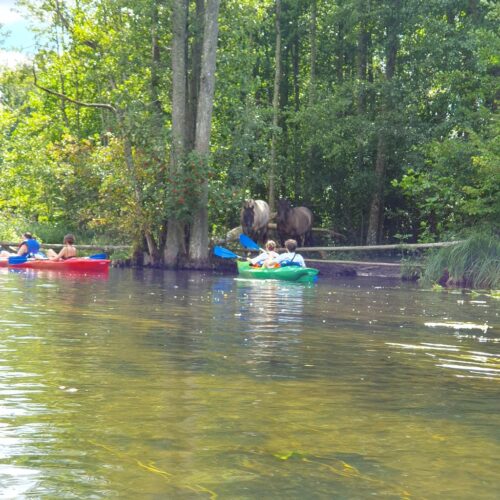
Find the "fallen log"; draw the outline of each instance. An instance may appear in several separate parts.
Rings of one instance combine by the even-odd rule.
[[[337,232],[332,229],[325,228],[313,227],[311,232],[327,234],[332,237],[340,238],[345,240],[347,238],[340,233]],[[226,235],[226,239],[228,242],[235,241],[239,238],[240,234],[243,232],[241,226],[237,226],[229,231]],[[267,226],[269,230],[277,231],[277,224],[270,222]]]
[[[86,250],[100,250],[104,251],[121,250],[126,250],[132,247],[129,245],[74,245],[77,249]],[[41,248],[59,249],[65,245],[58,243],[60,244],[55,244],[41,243]],[[4,247],[8,247],[17,249],[19,247],[19,243],[5,242],[0,242],[0,246]]]
[[[461,242],[459,241],[452,241],[448,242],[426,243],[411,244],[407,243],[364,246],[349,246],[327,247],[305,247],[297,248],[297,251],[320,252],[350,251],[361,251],[384,250],[410,250],[424,248],[440,248],[454,245]]]
[[[239,236],[241,235],[243,231],[241,226],[237,226],[229,231],[226,235],[226,241],[230,242],[238,240]]]

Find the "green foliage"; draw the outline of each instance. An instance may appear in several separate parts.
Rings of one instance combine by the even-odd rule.
[[[422,281],[424,285],[439,281],[447,273],[450,283],[461,286],[478,289],[497,289],[500,285],[500,241],[497,235],[480,233],[471,236],[459,244],[443,248],[429,255],[426,262],[424,275]]]
[[[420,259],[409,258],[405,258],[401,260],[401,278],[406,281],[416,281],[420,279],[422,275],[423,263]]]
[[[27,220],[21,217],[8,212],[0,212],[0,241],[10,242],[14,243],[19,241],[22,234],[27,231],[32,231]]]
[[[474,225],[498,229],[500,217],[499,125],[496,99],[500,46],[500,12],[497,2],[406,1],[317,0],[316,27],[312,29],[312,1],[282,0],[282,59],[278,130],[272,124],[275,36],[274,1],[234,0],[222,3],[211,148],[212,156],[206,161],[189,156],[174,173],[169,168],[171,113],[171,5],[145,0],[84,0],[64,3],[24,1],[34,18],[43,20],[40,47],[34,58],[38,84],[52,91],[52,95],[33,86],[31,69],[21,68],[0,73],[0,233],[12,237],[23,227],[32,226],[48,242],[71,230],[86,240],[141,243],[147,231],[161,244],[169,216],[188,222],[199,205],[205,180],[208,180],[209,228],[216,237],[238,224],[241,201],[244,197],[268,198],[271,138],[277,136],[277,194],[314,210],[315,226],[332,227],[346,236],[346,243],[362,243],[365,239],[373,193],[378,189],[375,166],[382,155],[386,163],[382,189],[384,209],[382,238],[389,241],[435,241]],[[153,65],[151,43],[153,6],[158,9],[157,33],[160,58]],[[397,41],[393,75],[387,76],[390,33]],[[77,101],[110,105],[117,111],[77,105],[54,94],[64,94]],[[190,43],[197,27],[190,23]]]

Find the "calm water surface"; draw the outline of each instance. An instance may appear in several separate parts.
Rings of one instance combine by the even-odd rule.
[[[321,281],[315,285],[247,281],[211,274],[112,270],[107,278],[83,277],[1,270],[0,281],[0,498],[30,499],[185,498],[408,498],[498,499],[500,488],[500,337],[499,300],[483,294],[421,290],[412,285],[362,281]]]

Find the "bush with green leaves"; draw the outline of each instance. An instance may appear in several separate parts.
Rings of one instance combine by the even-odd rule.
[[[424,285],[435,283],[478,289],[500,289],[500,240],[496,234],[488,233],[480,233],[471,236],[465,240],[455,245],[442,248],[438,251],[432,253],[428,256],[422,281]]]

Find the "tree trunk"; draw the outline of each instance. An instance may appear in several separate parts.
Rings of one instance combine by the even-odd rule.
[[[337,83],[342,83],[343,80],[345,48],[344,50],[345,45],[344,40],[345,33],[344,32],[344,22],[341,20],[338,24],[337,42],[338,46],[335,63],[335,67],[337,79]]]
[[[313,103],[315,102],[316,92],[315,85],[316,87],[316,70],[317,48],[317,0],[312,0],[311,9],[310,32],[310,98],[310,102]]]
[[[151,8],[151,76],[151,80],[150,84],[152,101],[154,109],[154,125],[161,130],[162,127],[163,111],[159,97],[159,92],[160,80],[159,76],[160,68],[160,53],[158,37],[158,25],[159,21],[158,16],[158,5],[162,2],[158,1],[153,1]]]
[[[309,97],[309,106],[315,106],[317,99],[316,79],[317,45],[317,0],[312,0],[311,5],[310,32],[310,66]],[[319,163],[318,147],[312,144],[307,151],[307,166],[304,165],[300,170],[300,178],[302,186],[302,193],[305,198],[310,198],[310,189],[307,183],[304,183],[303,180],[306,176],[306,171],[312,171]]]
[[[193,32],[193,39],[191,47],[191,52],[190,63],[186,62],[188,68],[190,66],[190,75],[187,88],[187,114],[186,125],[187,129],[186,134],[186,150],[190,150],[194,149],[195,141],[197,113],[198,100],[200,85],[201,62],[202,58],[204,25],[205,21],[205,0],[196,0],[196,6],[195,17],[192,30]]]
[[[280,25],[281,17],[281,0],[276,0],[276,11],[275,22],[276,36],[275,59],[275,75],[274,80],[273,105],[273,126],[271,148],[271,166],[270,164],[268,199],[271,212],[275,211],[275,207],[276,203],[275,198],[275,178],[277,170],[277,142],[279,118],[279,101],[281,74],[281,29]]]
[[[388,21],[387,31],[388,31],[386,54],[385,88],[382,93],[380,114],[382,118],[379,128],[375,169],[375,184],[370,207],[366,244],[371,245],[377,244],[380,240],[383,230],[384,194],[384,183],[387,164],[387,128],[384,124],[389,125],[388,119],[383,116],[392,109],[391,87],[391,81],[395,73],[397,60],[397,54],[399,46],[399,15],[401,7],[401,0],[393,0],[390,19]]]
[[[358,80],[357,84],[358,88],[357,103],[357,115],[361,118],[360,123],[364,123],[366,119],[367,103],[367,80],[368,50],[370,39],[370,34],[367,27],[367,21],[366,17],[368,14],[370,6],[370,0],[361,0],[359,7],[363,15],[360,22],[358,37],[357,52],[357,76]],[[362,171],[365,165],[364,159],[365,153],[365,146],[366,140],[361,133],[358,138],[357,165],[358,170]]]
[[[165,0],[159,0],[151,3],[151,67],[150,90],[152,106],[152,147],[150,153],[151,160],[156,166],[156,181],[159,186],[165,182],[166,146],[164,138],[165,115],[160,98],[160,82],[161,62],[159,40],[159,13],[158,9],[159,5],[163,4]],[[160,255],[164,254],[166,239],[167,223],[160,224],[160,229],[157,246]]]
[[[357,73],[359,89],[358,94],[358,114],[364,114],[366,110],[366,89],[367,71],[368,47],[370,35],[367,29],[366,19],[362,18],[358,36],[357,57],[358,61],[357,68]],[[364,8],[369,8],[369,3],[362,2],[361,6]]]
[[[376,162],[375,169],[375,181],[376,183],[370,207],[366,245],[376,245],[379,241],[381,217],[383,209],[383,198],[384,182],[386,162],[386,141],[384,133],[380,133],[378,137]]]
[[[207,0],[205,18],[200,86],[197,113],[195,143],[195,151],[201,161],[208,162],[214,94],[215,84],[216,54],[218,34],[218,17],[220,0]],[[194,267],[203,268],[208,264],[208,182],[205,178],[202,188],[200,207],[194,215],[191,229],[189,253],[191,262]]]
[[[172,20],[173,28],[172,51],[172,140],[170,170],[174,174],[181,166],[181,162],[185,153],[186,141],[186,87],[187,69],[186,54],[187,30],[188,0],[174,0],[173,5]],[[174,267],[178,264],[179,255],[184,248],[184,236],[183,225],[170,213],[168,220],[166,246],[164,253],[164,262],[169,267]]]
[[[300,106],[300,90],[299,75],[300,53],[300,41],[299,36],[297,33],[294,37],[292,49],[293,75],[294,99],[294,110],[298,113]],[[296,30],[299,29],[297,25]]]

